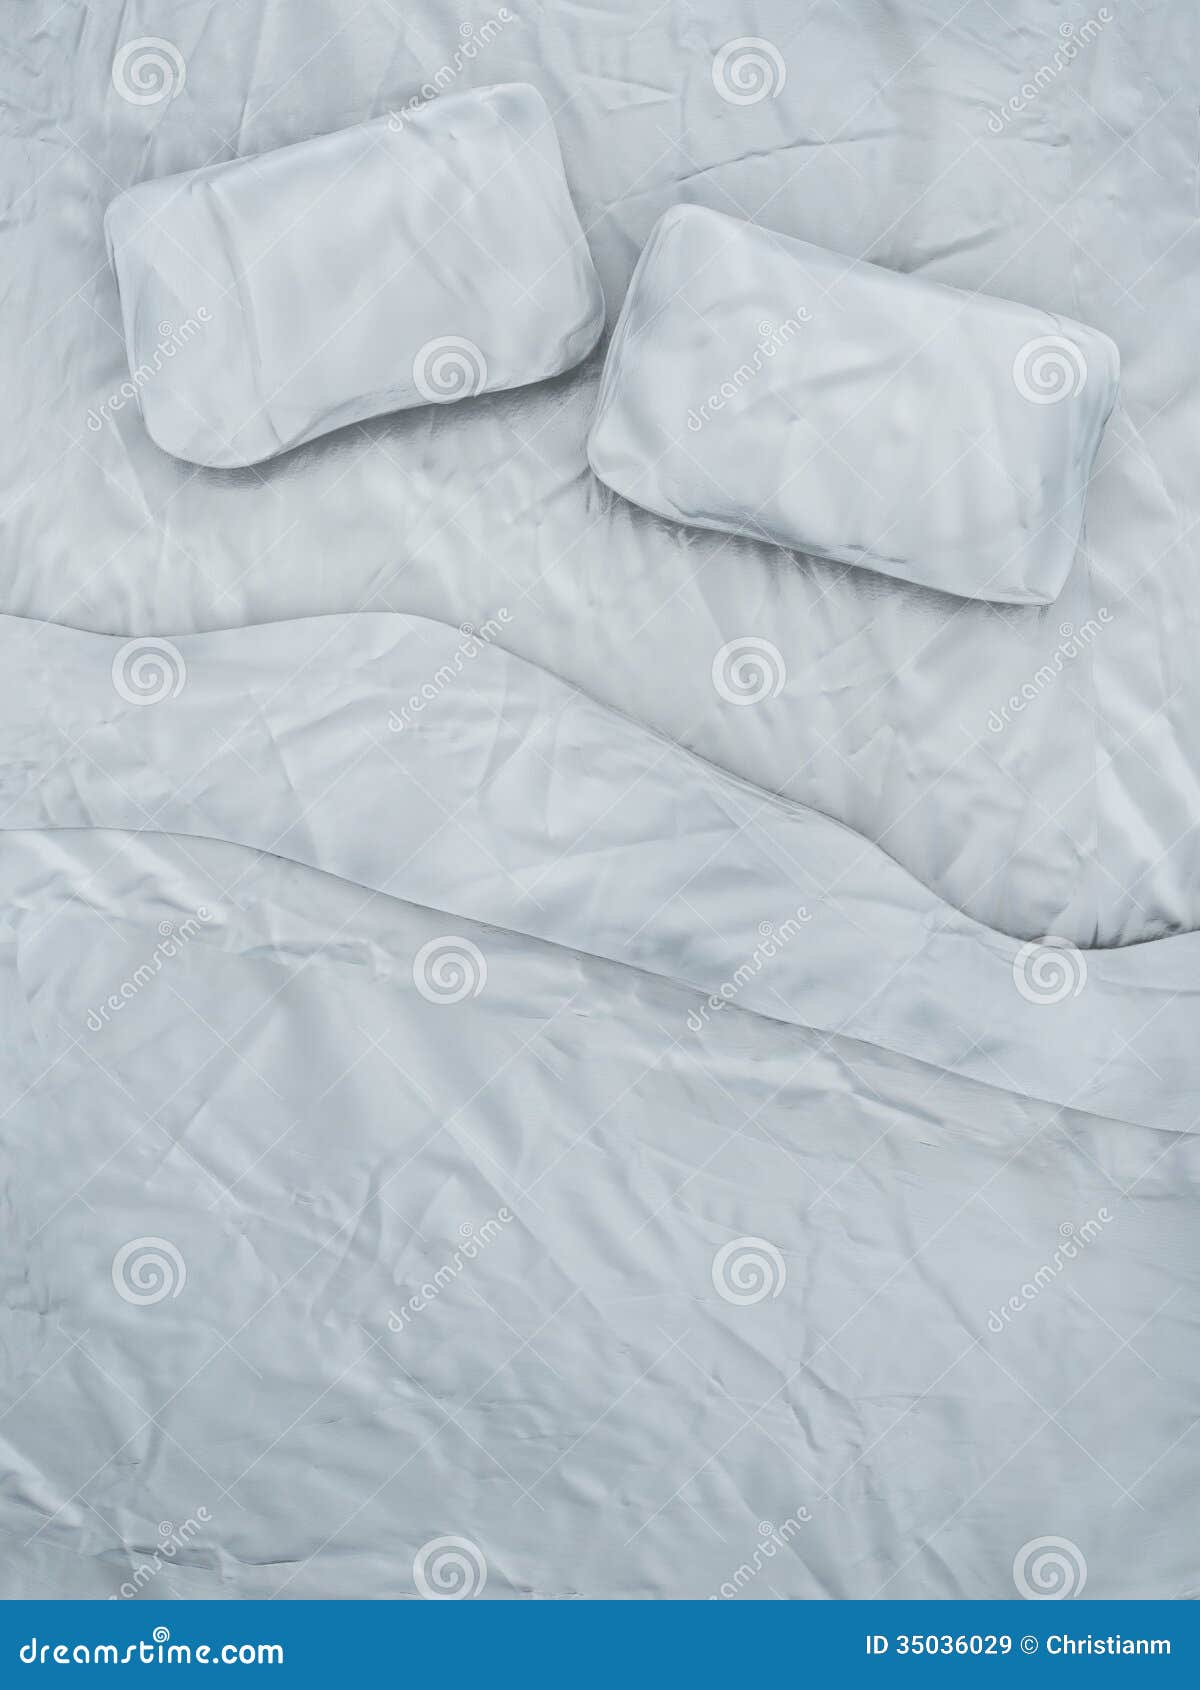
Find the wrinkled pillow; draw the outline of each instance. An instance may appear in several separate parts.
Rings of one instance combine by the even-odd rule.
[[[149,434],[164,451],[215,468],[250,465],[343,425],[385,412],[533,383],[567,369],[589,353],[604,326],[603,294],[570,198],[550,114],[541,95],[529,85],[512,84],[439,98],[419,108],[262,155],[141,184],[111,202],[104,223],[118,283],[131,378]]]
[[[676,521],[770,542],[967,597],[1019,604],[1050,603],[1063,588],[1079,541],[1089,474],[1119,383],[1118,349],[1105,334],[1046,311],[897,274],[705,209],[680,206],[660,218],[638,264],[606,361],[587,453],[595,475],[630,501]]]

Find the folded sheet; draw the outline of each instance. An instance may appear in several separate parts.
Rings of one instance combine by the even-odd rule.
[[[540,93],[523,83],[439,98],[423,107],[266,154],[141,184],[113,201],[104,219],[109,250],[118,279],[132,385],[152,439],[175,456],[214,468],[252,464],[341,426],[384,412],[533,383],[571,367],[592,349],[604,323],[602,292],[567,189],[550,114]]]
[[[1195,1132],[1200,1066],[1191,1036],[1200,986],[1200,934],[1087,953],[1055,940],[1026,944],[983,927],[941,901],[873,844],[831,819],[741,783],[499,647],[488,629],[473,635],[418,617],[359,613],[165,640],[124,640],[0,616],[0,706],[9,725],[7,757],[0,759],[0,829],[105,827],[193,834],[266,850],[387,894],[631,966],[700,990],[697,1037],[728,1003],[824,1032],[843,1034],[1029,1097],[1141,1124]]]
[[[905,277],[704,209],[674,207],[660,219],[641,258],[610,348],[589,447],[591,466],[602,480],[636,504],[681,522],[769,541],[972,598],[1018,603],[1050,603],[1062,589],[1080,538],[1088,477],[1117,389],[1119,362],[1115,345],[1103,333],[1032,307]]]
[[[1090,1595],[1192,1595],[1200,1347],[1195,1342],[1199,933],[1106,952],[1017,943],[950,909],[874,846],[828,818],[741,783],[499,647],[500,616],[470,632],[414,616],[361,613],[165,639],[124,639],[0,616],[1,827],[0,920],[0,1150],[6,1178],[0,1293],[6,1483],[0,1486],[0,1595],[419,1598],[425,1557],[458,1539],[487,1598],[1008,1596],[1018,1561],[1050,1535],[1075,1547]],[[163,1521],[189,1533],[178,1556],[158,1555]],[[755,1556],[775,1524],[787,1537],[768,1569]]]

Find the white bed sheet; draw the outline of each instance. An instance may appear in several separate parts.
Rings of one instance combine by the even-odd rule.
[[[441,1536],[470,1538],[498,1596],[1007,1596],[1031,1543],[1068,1539],[1095,1596],[1196,1596],[1198,1061],[1187,1033],[1196,988],[1198,739],[1195,491],[1200,389],[1194,11],[1182,3],[1075,16],[1072,55],[1021,93],[1066,39],[1061,5],[970,0],[676,0],[449,7],[442,0],[121,6],[36,0],[0,12],[0,198],[5,259],[0,478],[4,694],[0,855],[4,1306],[0,1581],[5,1595],[421,1596],[414,1563]],[[379,117],[436,87],[531,80],[552,108],[571,188],[614,315],[645,236],[667,205],[690,199],[841,251],[1094,322],[1121,347],[1124,386],[1091,487],[1084,546],[1061,601],[1044,613],[962,603],[843,568],[661,523],[599,489],[583,456],[601,357],[541,387],[359,425],[251,471],[194,471],[155,449],[128,399],[118,304],[103,245],[103,208],[128,185]],[[441,861],[432,822],[387,892],[390,771],[415,756],[430,814],[482,793]],[[767,1292],[741,1304],[717,1257],[748,1238]],[[745,38],[768,42],[761,97],[730,64]],[[460,1275],[445,1264],[504,1209],[511,1215]],[[482,648],[446,686],[437,677],[456,639]],[[439,1271],[438,1293],[411,1323],[398,1312]],[[349,641],[333,669],[314,661],[330,636]],[[590,844],[608,901],[587,901]]]

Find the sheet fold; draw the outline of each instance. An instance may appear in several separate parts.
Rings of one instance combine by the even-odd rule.
[[[1019,1094],[1130,1121],[1194,1131],[1200,1062],[1191,1036],[1200,989],[1200,934],[1114,951],[1081,951],[1054,936],[1023,945],[954,911],[873,845],[824,815],[747,786],[480,636],[415,617],[359,614],[169,640],[122,640],[3,618],[0,628],[9,755],[0,777],[4,828],[142,828],[226,840],[288,857],[378,891],[659,974],[703,993],[693,1036],[729,1001],[791,1023],[872,1042]]]

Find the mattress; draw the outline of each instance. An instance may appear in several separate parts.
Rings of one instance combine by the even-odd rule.
[[[0,1192],[0,1595],[10,1597],[795,1599],[1196,1596],[1193,1496],[1200,1459],[1196,997],[1200,990],[1195,442],[1200,432],[1193,9],[769,0],[449,5],[443,0],[125,6],[7,2],[0,40],[0,198],[6,263],[0,408],[0,997]],[[545,98],[613,326],[648,233],[671,205],[698,204],[843,254],[1094,325],[1121,348],[1121,393],[1093,470],[1082,542],[1061,598],[1045,607],[989,605],[651,515],[601,486],[585,459],[605,348],[551,381],[363,421],[249,469],[206,470],[160,451],[128,394],[121,304],[104,245],[104,211],[124,189],[409,111],[444,92],[528,82]]]

